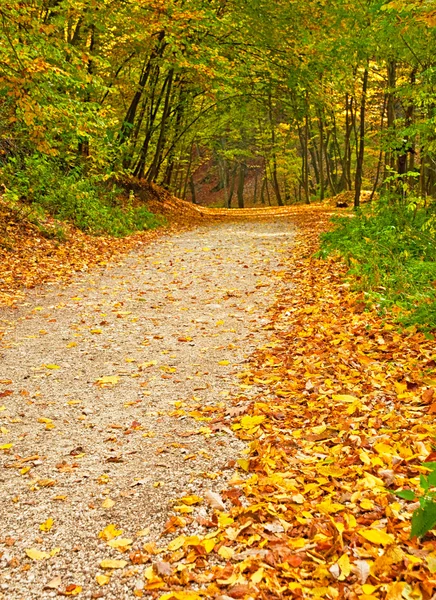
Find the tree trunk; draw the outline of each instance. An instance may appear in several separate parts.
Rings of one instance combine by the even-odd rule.
[[[361,101],[360,106],[360,118],[359,141],[356,169],[355,182],[355,188],[354,207],[357,209],[360,205],[360,198],[362,185],[365,139],[365,125],[366,103],[368,84],[369,68],[368,70],[368,63],[365,68],[363,80]]]
[[[240,209],[244,208],[244,191],[245,181],[247,166],[245,163],[241,163],[239,169],[239,174],[237,191],[238,207]]]
[[[191,195],[191,200],[193,204],[197,204],[196,195],[195,185],[192,173],[189,181],[190,185]]]
[[[271,168],[272,181],[278,205],[283,206],[283,201],[281,196],[280,187],[278,180],[277,171],[277,165],[276,150],[275,146],[276,142],[275,131],[275,127],[273,118],[272,103],[271,89],[270,88],[268,97],[269,105],[269,115],[271,131],[272,157],[272,170]]]
[[[320,201],[324,201],[325,191],[324,168],[323,160],[324,158],[324,128],[323,117],[321,113],[319,116],[319,137],[320,141],[319,162],[320,188]]]
[[[147,173],[146,178],[149,182],[155,181],[159,172],[161,161],[161,157],[165,140],[167,122],[170,112],[170,102],[171,96],[174,71],[172,68],[167,75],[167,87],[163,111],[160,126],[160,131],[153,160],[151,165]]]
[[[127,141],[131,134],[133,127],[137,109],[149,77],[154,60],[163,54],[165,47],[164,39],[165,35],[165,31],[161,31],[158,35],[158,40],[148,59],[144,64],[139,80],[137,89],[133,97],[122,124],[118,139],[119,146],[123,144]]]

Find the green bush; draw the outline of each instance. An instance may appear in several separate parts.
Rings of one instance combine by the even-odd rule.
[[[21,200],[32,207],[32,212],[37,221],[41,221],[41,211],[49,214],[58,219],[69,221],[79,228],[94,234],[105,234],[122,237],[136,231],[158,227],[162,222],[157,216],[149,212],[145,207],[121,206],[117,199],[120,193],[115,187],[109,188],[101,176],[85,174],[82,168],[64,166],[61,162],[39,154],[35,154],[21,159],[11,158],[1,171],[1,178],[6,189],[5,197],[12,202]]]
[[[323,235],[320,255],[325,256],[332,253],[339,253],[345,260],[350,268],[349,273],[356,289],[365,292],[366,299],[382,311],[391,309],[394,305],[400,308],[397,319],[405,326],[415,325],[424,330],[436,330],[436,248],[434,236],[434,208],[421,206],[413,201],[408,204],[391,204],[384,202],[373,208],[345,217],[335,218],[335,229]]]

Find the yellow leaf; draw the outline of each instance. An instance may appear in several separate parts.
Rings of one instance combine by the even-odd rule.
[[[38,422],[41,423],[48,424],[52,423],[52,419],[43,417],[39,417],[41,418],[38,418]]]
[[[219,550],[218,549],[218,554],[224,559],[231,559],[234,555],[235,551],[232,548],[224,546],[221,546]]]
[[[255,584],[260,583],[260,582],[263,578],[264,574],[264,570],[261,566],[251,577],[251,582]]]
[[[119,377],[117,376],[106,376],[101,378],[100,378],[96,381],[97,385],[114,385],[118,383],[119,381]]]
[[[377,590],[377,586],[374,586],[369,584],[365,584],[363,585],[362,586],[362,590],[366,595],[370,595]]]
[[[337,563],[340,568],[341,572],[339,579],[341,581],[345,580],[350,574],[351,572],[351,566],[348,555],[344,554],[338,561]]]
[[[117,529],[115,524],[110,524],[107,526],[100,532],[98,537],[106,541],[109,541],[123,533],[123,529]]]
[[[384,545],[382,546],[393,544],[395,540],[394,536],[383,531],[379,530],[372,529],[362,530],[362,529],[357,532],[367,540],[375,544]]]
[[[54,556],[58,554],[61,550],[61,548],[59,547],[55,547],[57,548],[53,548],[50,552],[50,556]]]
[[[176,591],[172,592],[163,594],[165,595],[160,596],[159,600],[202,600],[203,596],[202,596],[196,592],[192,591],[181,591],[179,592]]]
[[[56,370],[62,368],[58,365],[54,364],[48,364],[44,365],[47,369],[52,370]]]
[[[14,444],[12,443],[8,443],[6,444],[0,445],[0,450],[6,450],[12,448]]]
[[[250,429],[260,424],[265,421],[266,417],[264,415],[252,416],[248,415],[244,415],[241,419],[240,424],[244,429]]]
[[[369,465],[371,464],[371,460],[368,454],[362,450],[359,454],[359,457],[362,462],[363,463],[368,466]]]
[[[102,508],[108,509],[113,507],[115,504],[115,503],[112,499],[108,498],[106,498],[103,502],[102,504]]]
[[[110,581],[110,577],[107,575],[97,575],[96,578],[97,583],[101,586],[108,584]]]
[[[320,512],[327,514],[332,514],[336,513],[345,509],[345,506],[341,504],[337,503],[332,503],[330,499],[326,499],[326,500],[316,505],[316,507],[319,511]]]
[[[44,523],[40,524],[39,529],[42,531],[49,532],[52,527],[54,522],[52,518],[48,518]]]
[[[46,559],[50,557],[50,553],[46,552],[31,548],[32,549],[25,549],[27,556],[33,560],[42,560]]]
[[[124,568],[127,564],[126,560],[106,559],[105,559],[100,562],[100,567],[104,569],[120,569]]]
[[[243,470],[247,472],[249,471],[250,464],[249,460],[245,459],[237,459],[237,463],[240,467]]]
[[[221,529],[223,529],[234,523],[234,519],[227,514],[225,513],[220,513],[218,518],[218,522]]]
[[[185,504],[189,506],[202,503],[204,499],[200,497],[195,495],[191,495],[193,496],[189,496],[181,498],[180,501]]]
[[[124,538],[116,538],[118,539],[113,539],[108,542],[108,545],[113,548],[119,549],[119,550],[123,551],[128,550],[132,543],[133,545],[133,541],[132,539]]]
[[[353,403],[359,400],[354,396],[348,395],[332,395],[332,399],[338,402]]]
[[[136,537],[144,537],[150,534],[150,529],[149,527],[142,530],[140,530],[136,533]]]
[[[222,366],[226,366],[230,364],[230,361],[228,360],[222,360],[217,363]]]
[[[427,556],[426,557],[425,559],[427,562],[429,570],[432,573],[436,573],[436,553],[432,553]]]
[[[191,507],[184,505],[180,505],[182,506],[175,506],[173,510],[182,514],[189,514],[195,511],[194,510],[192,507]]]
[[[211,538],[213,539],[207,539],[202,542],[202,545],[205,549],[207,553],[209,553],[213,550],[215,546],[217,541],[216,538]]]
[[[173,551],[180,549],[184,544],[186,539],[186,535],[183,535],[179,536],[173,540],[168,544],[168,550]]]

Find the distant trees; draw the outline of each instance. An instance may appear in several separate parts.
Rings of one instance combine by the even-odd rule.
[[[193,177],[207,155],[216,174],[226,203],[244,204],[246,174],[255,173],[249,199],[271,196],[277,204],[293,201],[308,202],[347,190],[355,190],[355,204],[359,204],[359,190],[387,186],[392,192],[434,195],[436,186],[435,14],[428,2],[372,0],[358,4],[346,0],[294,2],[285,1],[244,0],[127,0],[123,3],[68,0],[7,1],[0,9],[0,165],[34,154],[52,158],[66,170],[76,168],[106,177],[112,173],[125,172],[161,184],[184,198],[195,188]]]

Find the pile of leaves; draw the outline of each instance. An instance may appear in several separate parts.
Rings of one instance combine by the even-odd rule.
[[[136,596],[163,600],[309,598],[376,600],[431,599],[436,591],[436,538],[423,519],[414,526],[420,537],[411,538],[411,516],[419,505],[411,499],[422,495],[429,468],[422,463],[435,461],[436,365],[436,344],[414,329],[400,334],[389,319],[382,320],[376,313],[365,311],[361,298],[344,283],[345,265],[336,259],[324,260],[313,258],[319,233],[326,225],[326,218],[309,209],[295,216],[301,229],[283,275],[290,285],[277,304],[266,327],[271,330],[271,340],[257,352],[240,378],[241,393],[233,398],[233,408],[209,407],[203,418],[212,435],[219,435],[222,428],[230,428],[248,445],[246,455],[235,460],[233,477],[219,495],[180,498],[164,533],[179,530],[180,534],[163,548],[147,547],[154,563],[145,572],[145,584],[134,591]],[[190,535],[189,525],[194,520],[203,527],[203,535]],[[254,400],[244,395],[249,388],[258,392]],[[208,503],[209,512],[196,508]]]

